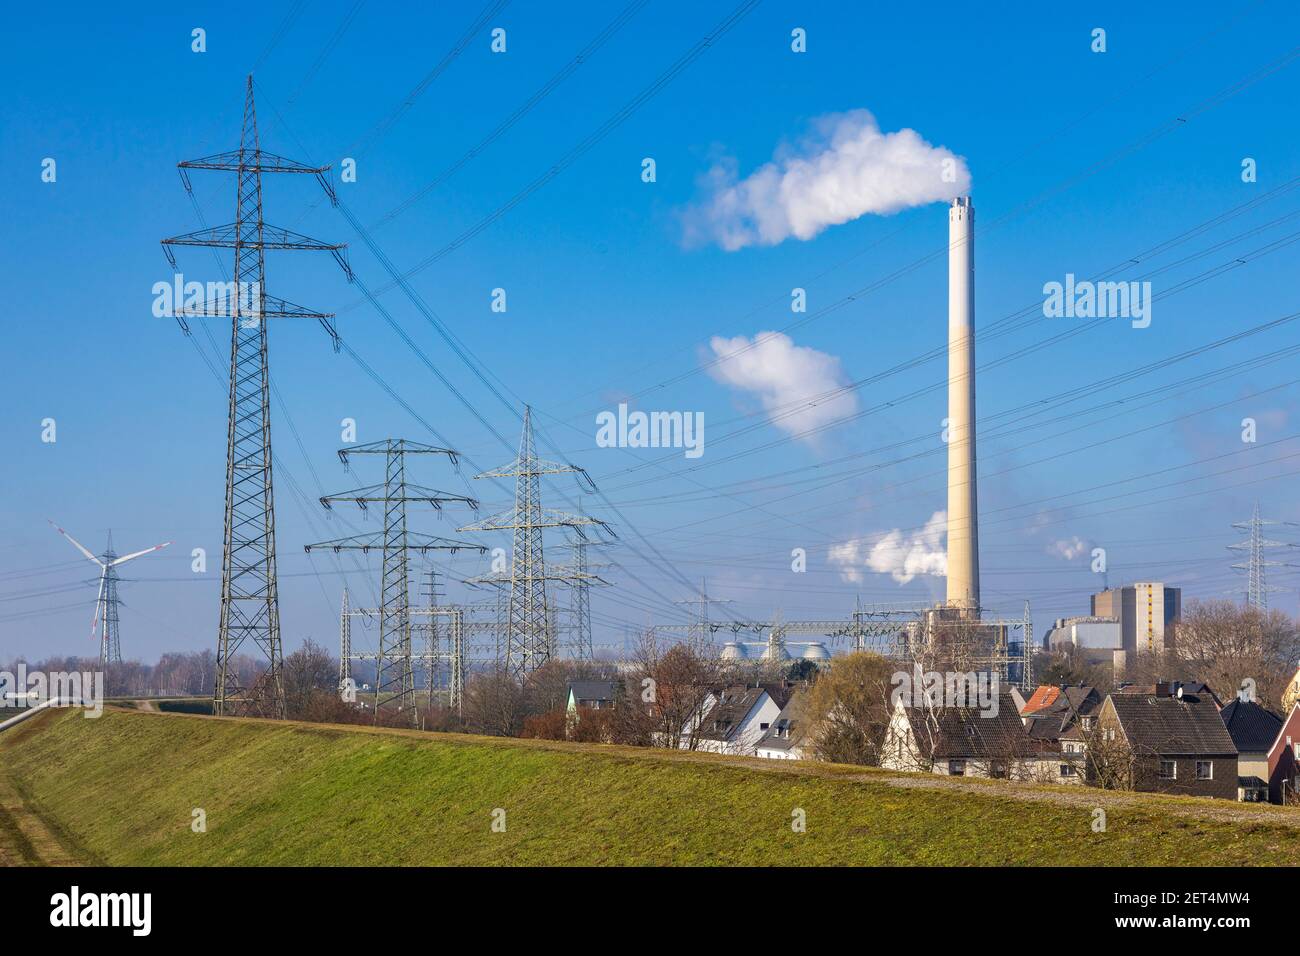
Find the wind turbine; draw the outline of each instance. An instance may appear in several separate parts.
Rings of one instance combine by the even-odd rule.
[[[121,663],[118,620],[117,567],[133,559],[163,549],[173,542],[168,541],[143,550],[122,556],[116,555],[113,550],[111,530],[105,552],[99,556],[94,555],[62,528],[50,521],[51,526],[70,542],[87,558],[99,566],[101,570],[99,588],[90,636],[94,639],[99,631],[99,623],[103,620],[103,629],[100,638],[100,663],[104,665]]]

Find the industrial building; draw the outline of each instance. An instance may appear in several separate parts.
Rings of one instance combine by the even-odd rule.
[[[1113,664],[1117,673],[1123,673],[1129,653],[1160,653],[1173,646],[1173,624],[1181,615],[1181,589],[1158,582],[1141,582],[1108,589],[1090,596],[1091,611],[1089,615],[1058,619],[1044,637],[1043,646],[1048,652],[1071,648],[1080,651],[1088,662]]]

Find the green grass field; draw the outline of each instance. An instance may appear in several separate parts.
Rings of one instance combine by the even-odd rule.
[[[570,744],[109,710],[97,721],[72,711],[51,711],[0,735],[0,776],[79,861],[117,865],[266,864],[311,865],[366,864],[780,864],[1293,864],[1300,856],[1300,812],[1279,808],[1246,808],[1222,802],[1021,786],[995,781],[960,784],[849,768]],[[1093,807],[1107,810],[1107,832],[1092,832]],[[206,811],[206,833],[191,831],[192,810]],[[806,833],[791,830],[794,809],[805,811]],[[505,832],[492,832],[493,810],[505,809]]]

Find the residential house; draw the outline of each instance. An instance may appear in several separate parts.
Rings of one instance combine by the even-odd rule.
[[[1136,790],[1233,799],[1237,797],[1237,749],[1218,712],[1217,701],[1202,684],[1186,685],[1200,692],[1194,693],[1177,684],[1156,686],[1161,692],[1167,687],[1172,693],[1115,692],[1107,697],[1097,717],[1099,735],[1090,746],[1089,776],[1103,784],[1128,787]]]
[[[581,718],[582,710],[606,710],[614,707],[620,686],[618,681],[608,680],[577,680],[569,682],[566,708],[566,735],[571,735]]]
[[[1269,751],[1267,764],[1270,802],[1281,804],[1297,801],[1297,787],[1300,783],[1300,702],[1296,702],[1292,707]]]
[[[1023,716],[1027,704],[1027,700],[1019,688],[1013,685],[1008,688],[1008,692],[1014,703],[1018,714]]]
[[[807,721],[807,709],[811,693],[806,686],[795,690],[768,729],[759,740],[756,746],[756,755],[767,759],[806,759],[812,756],[811,752],[810,727]]]
[[[1053,685],[1040,685],[1033,692],[1021,709],[1021,715],[1026,718],[1053,705],[1060,695],[1061,688]]]
[[[696,741],[696,749],[703,752],[754,755],[758,743],[778,716],[789,697],[790,689],[782,685],[769,684],[756,686],[737,685],[711,691],[699,709],[682,732],[678,747],[688,750],[692,736]]]
[[[1291,677],[1283,691],[1281,699],[1284,714],[1288,712],[1298,703],[1300,703],[1300,669],[1297,669],[1296,673]]]
[[[605,709],[613,707],[618,693],[618,682],[611,680],[578,680],[569,682],[568,689],[567,711],[571,715],[576,715],[580,709]]]
[[[1220,716],[1238,751],[1238,799],[1245,802],[1266,802],[1269,798],[1269,755],[1284,723],[1283,718],[1253,701],[1235,699],[1221,709]]]
[[[1031,699],[1034,703],[1032,712],[1028,706],[1024,718],[1027,736],[1047,752],[1049,744],[1055,744],[1058,761],[1056,768],[1056,782],[1067,784],[1081,783],[1085,780],[1087,740],[1092,731],[1102,700],[1100,693],[1092,686],[1079,684],[1037,689]]]
[[[1149,684],[1122,683],[1111,693],[1125,695],[1175,697],[1180,693],[1212,701],[1216,708],[1222,708],[1222,702],[1207,683],[1195,681],[1189,682],[1163,681]]]
[[[941,775],[1035,779],[1051,769],[1056,760],[1056,753],[1029,739],[1012,698],[1003,692],[994,708],[909,706],[901,700],[897,703],[882,744],[881,766],[886,769],[935,773]]]

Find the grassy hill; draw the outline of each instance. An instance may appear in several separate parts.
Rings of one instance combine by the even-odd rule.
[[[113,864],[759,864],[1248,864],[1294,862],[1300,855],[1300,812],[1279,808],[1249,808],[1218,802],[890,774],[854,768],[568,744],[141,712],[111,707],[97,721],[72,711],[50,711],[0,735],[0,783],[8,786],[73,856],[85,862]],[[1093,807],[1107,810],[1107,832],[1092,832]],[[191,832],[193,809],[206,811],[207,832]],[[792,810],[806,813],[806,833],[792,832]],[[506,832],[491,832],[496,808],[506,810]]]

